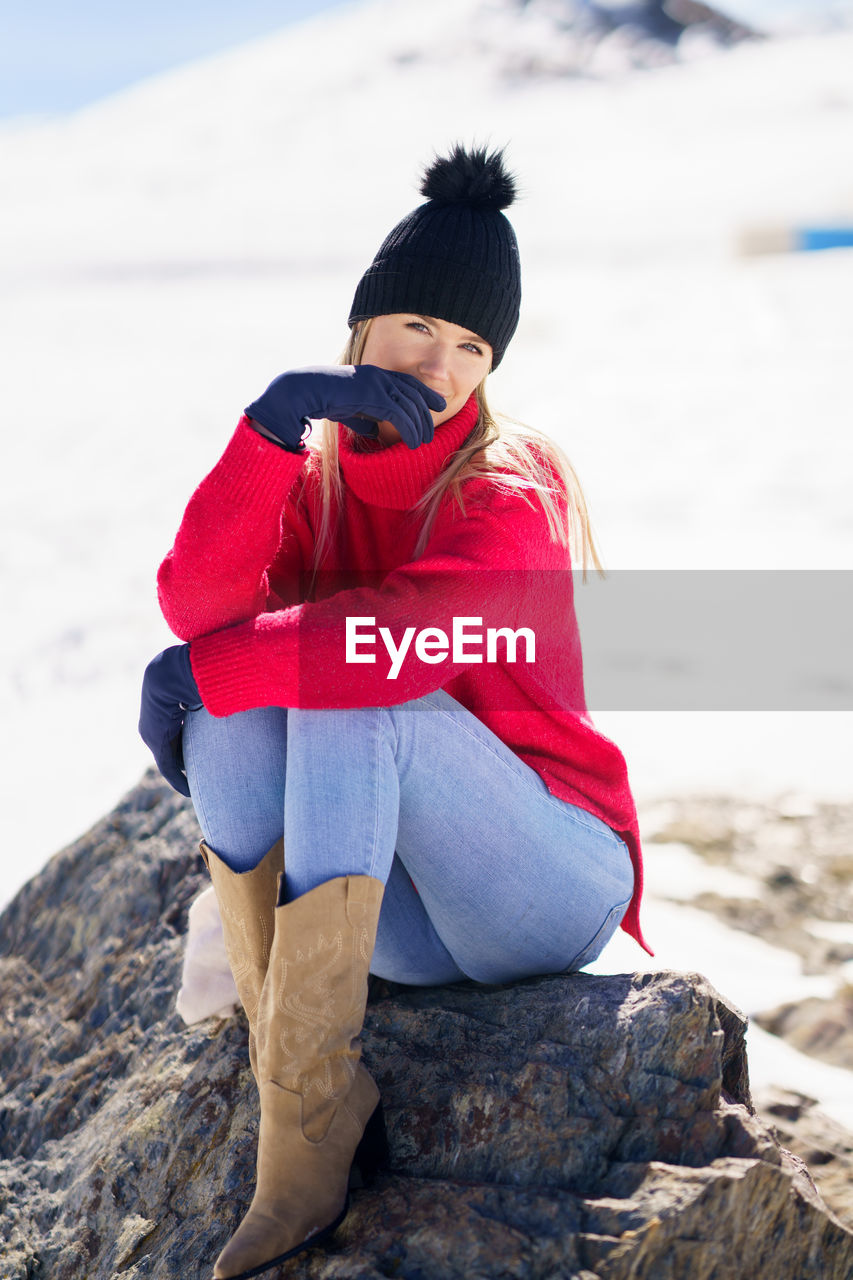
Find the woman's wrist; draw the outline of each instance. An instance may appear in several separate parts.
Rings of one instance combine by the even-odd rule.
[[[299,454],[306,452],[306,447],[301,440],[298,445],[290,445],[286,444],[275,434],[256,420],[247,415],[247,420],[254,431],[263,437],[286,451]]]

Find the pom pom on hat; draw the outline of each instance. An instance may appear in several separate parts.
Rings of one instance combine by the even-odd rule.
[[[456,144],[447,157],[439,157],[425,170],[420,187],[421,193],[438,204],[462,204],[475,208],[501,210],[513,203],[516,195],[515,177],[504,167],[502,151],[487,152],[485,148],[476,148],[466,152],[460,144]]]
[[[388,235],[357,286],[349,318],[350,326],[369,317],[406,312],[430,316],[463,326],[486,341],[493,348],[492,369],[498,365],[518,324],[521,289],[518,247],[514,231],[502,210],[512,203],[516,194],[515,179],[505,166],[501,149],[488,154],[485,148],[466,149],[457,143],[446,156],[437,158],[426,168],[420,190],[428,199],[399,222]]]

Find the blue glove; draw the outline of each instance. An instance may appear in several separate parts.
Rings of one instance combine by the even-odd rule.
[[[143,740],[152,752],[159,771],[175,790],[188,797],[190,793],[183,762],[181,743],[183,726],[186,712],[203,706],[190,663],[189,643],[167,648],[153,659],[146,668],[142,687],[139,732]]]
[[[262,395],[245,409],[246,415],[274,434],[284,447],[292,451],[302,451],[301,437],[307,420],[327,418],[342,423],[360,435],[375,438],[378,433],[377,422],[390,421],[410,450],[433,439],[434,425],[430,410],[441,412],[447,407],[445,398],[411,375],[382,369],[371,365],[308,368],[289,371],[276,378]]]

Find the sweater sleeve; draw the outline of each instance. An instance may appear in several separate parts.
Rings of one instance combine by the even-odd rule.
[[[187,507],[174,544],[158,570],[158,598],[167,624],[180,639],[189,640],[254,617],[270,607],[269,566],[275,558],[281,579],[296,578],[303,564],[299,541],[282,519],[287,497],[304,465],[304,456],[284,450],[255,432],[244,415],[219,461],[195,491]]]
[[[551,543],[541,507],[514,493],[492,493],[490,504],[479,504],[464,517],[445,510],[422,557],[393,570],[381,579],[337,591],[332,595],[267,613],[192,642],[191,662],[205,707],[217,717],[264,705],[317,708],[395,705],[430,693],[470,666],[471,643],[453,646],[454,620],[468,619],[470,628],[515,627],[526,621],[519,617],[519,600],[530,599],[530,591],[518,592],[518,575],[548,565],[566,567],[567,551]],[[359,641],[347,651],[348,626],[360,629]],[[448,641],[446,657],[438,660],[442,632]],[[433,628],[417,650],[417,631]]]

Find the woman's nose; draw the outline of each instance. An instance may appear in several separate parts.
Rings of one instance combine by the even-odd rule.
[[[436,343],[427,351],[423,353],[420,363],[421,369],[433,377],[444,379],[448,377],[450,365],[450,351],[444,344]]]

